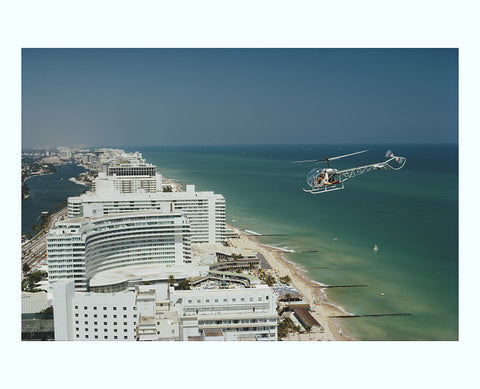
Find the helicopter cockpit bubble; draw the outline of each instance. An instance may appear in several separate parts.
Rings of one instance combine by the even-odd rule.
[[[318,182],[318,178],[321,173],[322,173],[322,169],[316,168],[314,168],[308,173],[307,178],[307,183],[310,187],[314,187]]]

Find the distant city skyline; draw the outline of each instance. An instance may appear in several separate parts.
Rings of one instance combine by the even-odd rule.
[[[39,146],[132,146],[254,144],[396,143],[456,143],[458,139],[458,49],[22,49],[22,145],[24,149]]]

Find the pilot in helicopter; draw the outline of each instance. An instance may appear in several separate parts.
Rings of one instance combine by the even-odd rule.
[[[337,169],[329,168],[325,168],[327,169],[323,169],[317,177],[316,185],[314,186],[333,185],[339,183],[339,181],[335,179],[335,174],[336,176]]]

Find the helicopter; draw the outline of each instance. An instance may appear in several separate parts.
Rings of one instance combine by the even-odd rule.
[[[389,149],[384,156],[388,159],[382,162],[341,170],[330,167],[330,161],[351,156],[362,153],[368,152],[370,150],[361,150],[353,153],[321,159],[294,161],[291,163],[317,163],[326,162],[327,168],[315,168],[310,171],[307,176],[307,183],[310,189],[302,189],[306,192],[313,194],[319,194],[331,191],[344,189],[344,183],[348,180],[354,177],[374,170],[385,169],[399,170],[403,168],[406,162],[406,158],[394,155]]]

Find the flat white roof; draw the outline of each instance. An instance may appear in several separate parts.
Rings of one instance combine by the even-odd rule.
[[[118,218],[124,218],[140,216],[153,215],[164,215],[168,216],[175,215],[183,216],[182,211],[176,210],[165,212],[161,210],[155,210],[151,210],[143,211],[134,211],[121,213],[109,214],[101,216],[95,217],[80,217],[63,220],[56,223],[55,222],[55,226],[69,225],[77,223],[88,222],[95,222],[100,220],[104,220]]]
[[[220,194],[216,194],[212,191],[207,191],[195,192],[193,188],[193,191],[171,192],[161,192],[139,193],[117,193],[119,192],[103,193],[100,194],[91,192],[68,198],[71,199],[79,198],[83,201],[107,201],[111,200],[118,201],[134,201],[157,200],[166,200],[164,201],[192,199],[208,197],[212,196],[222,198],[224,197]]]
[[[218,252],[230,256],[234,254],[241,255],[245,258],[251,256],[256,255],[256,251],[240,248],[223,246],[222,244],[207,243],[205,244],[192,244],[191,248],[192,250],[192,254],[199,254],[203,255],[207,253],[216,253]]]
[[[169,276],[172,275],[176,278],[188,278],[198,276],[204,276],[208,274],[208,266],[184,265],[172,266],[168,267],[156,264],[158,265],[151,265],[133,266],[109,270],[97,273],[94,277],[90,279],[89,287],[96,287],[116,284],[131,280],[141,279],[145,281],[152,280],[168,280]]]

